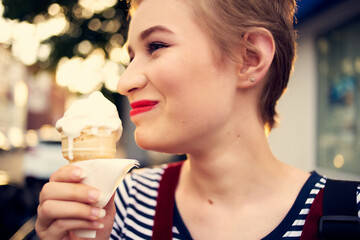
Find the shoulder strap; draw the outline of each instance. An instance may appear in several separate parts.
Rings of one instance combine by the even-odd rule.
[[[360,219],[358,216],[358,210],[356,198],[356,194],[359,183],[354,181],[346,181],[327,179],[324,190],[323,211],[323,215],[320,220],[319,229],[320,236],[324,239],[360,239]]]
[[[316,240],[320,239],[324,240],[343,239],[351,240],[354,239],[360,239],[360,219],[357,214],[358,214],[356,199],[356,195],[358,182],[334,180],[327,179],[325,187],[318,193],[313,202],[305,222],[300,240]]]
[[[183,162],[177,162],[168,165],[163,174],[159,184],[158,194],[157,199],[157,203],[155,211],[152,240],[167,240],[172,239],[173,216],[174,208],[174,197],[175,191],[179,177],[180,172]]]
[[[357,207],[356,196],[357,188],[360,183],[353,181],[346,181],[327,179],[324,191],[323,214],[326,215],[339,215],[358,216],[357,211],[358,211]]]

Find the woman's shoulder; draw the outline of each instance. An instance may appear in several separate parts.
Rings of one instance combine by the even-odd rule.
[[[353,208],[345,207],[349,211],[354,208],[357,209],[357,214],[360,218],[360,181],[348,180],[342,180],[329,178],[325,175],[321,175],[314,171],[310,178],[313,178],[315,184],[312,183],[313,187],[310,193],[306,202],[310,203],[309,206],[309,211],[315,201],[321,202],[321,206],[326,203],[328,208],[331,204],[331,211],[343,211],[344,208],[338,205],[347,204]],[[333,208],[337,205],[340,208]],[[323,193],[319,194],[322,189]],[[325,190],[327,192],[325,195]]]

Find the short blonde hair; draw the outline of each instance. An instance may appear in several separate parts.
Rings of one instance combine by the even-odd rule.
[[[233,46],[241,45],[251,50],[252,46],[245,42],[243,39],[244,34],[251,28],[256,27],[262,27],[270,31],[274,39],[276,48],[274,58],[266,78],[266,82],[259,100],[259,107],[260,115],[264,124],[269,130],[275,126],[277,114],[276,109],[276,103],[283,93],[287,86],[295,57],[296,45],[296,33],[293,28],[294,16],[296,8],[296,4],[295,0],[188,0],[188,4],[191,4],[195,18],[202,27],[206,29],[212,39],[222,52],[231,56],[231,50]],[[131,0],[130,13],[134,11],[143,0]]]

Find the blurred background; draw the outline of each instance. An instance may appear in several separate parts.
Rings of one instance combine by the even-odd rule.
[[[127,38],[128,18],[128,6],[126,1],[110,0],[38,0],[34,1],[22,0],[0,0],[0,239],[21,239],[32,229],[38,201],[38,193],[51,174],[61,166],[68,163],[61,156],[60,136],[53,126],[73,101],[87,96],[94,91],[99,90],[116,105],[123,123],[124,133],[118,144],[118,157],[136,158],[145,166],[181,159],[184,156],[175,156],[140,150],[134,142],[133,135],[134,127],[128,116],[129,108],[127,100],[116,92],[117,80],[124,70],[129,58],[123,46]],[[280,160],[308,171],[315,170],[330,177],[360,180],[360,114],[360,0],[300,0],[297,14],[298,46],[296,65],[287,91],[278,103],[279,126],[271,132],[269,138],[271,146],[275,154]]]

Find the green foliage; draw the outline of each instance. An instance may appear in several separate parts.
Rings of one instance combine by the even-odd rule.
[[[2,0],[5,9],[3,17],[14,20],[25,21],[31,23],[36,23],[40,15],[43,20],[51,17],[48,12],[48,7],[55,3],[59,4],[62,8],[63,13],[69,23],[69,28],[67,32],[59,36],[54,36],[44,41],[52,45],[52,52],[49,58],[43,62],[37,62],[41,69],[52,69],[56,66],[58,61],[63,57],[71,57],[77,55],[81,56],[83,55],[76,50],[76,46],[83,41],[86,40],[90,41],[94,48],[100,47],[108,54],[108,46],[112,37],[115,34],[121,34],[121,39],[126,39],[128,27],[128,3],[124,0],[119,0],[112,9],[106,9],[102,12],[93,14],[92,18],[80,17],[76,13],[76,9],[79,9],[78,1],[70,0],[62,0],[58,1],[52,0]],[[112,31],[108,31],[102,27],[93,31],[89,27],[90,23],[94,18],[103,25],[114,20],[120,23],[116,32]],[[123,42],[119,42],[119,44],[123,44]]]

